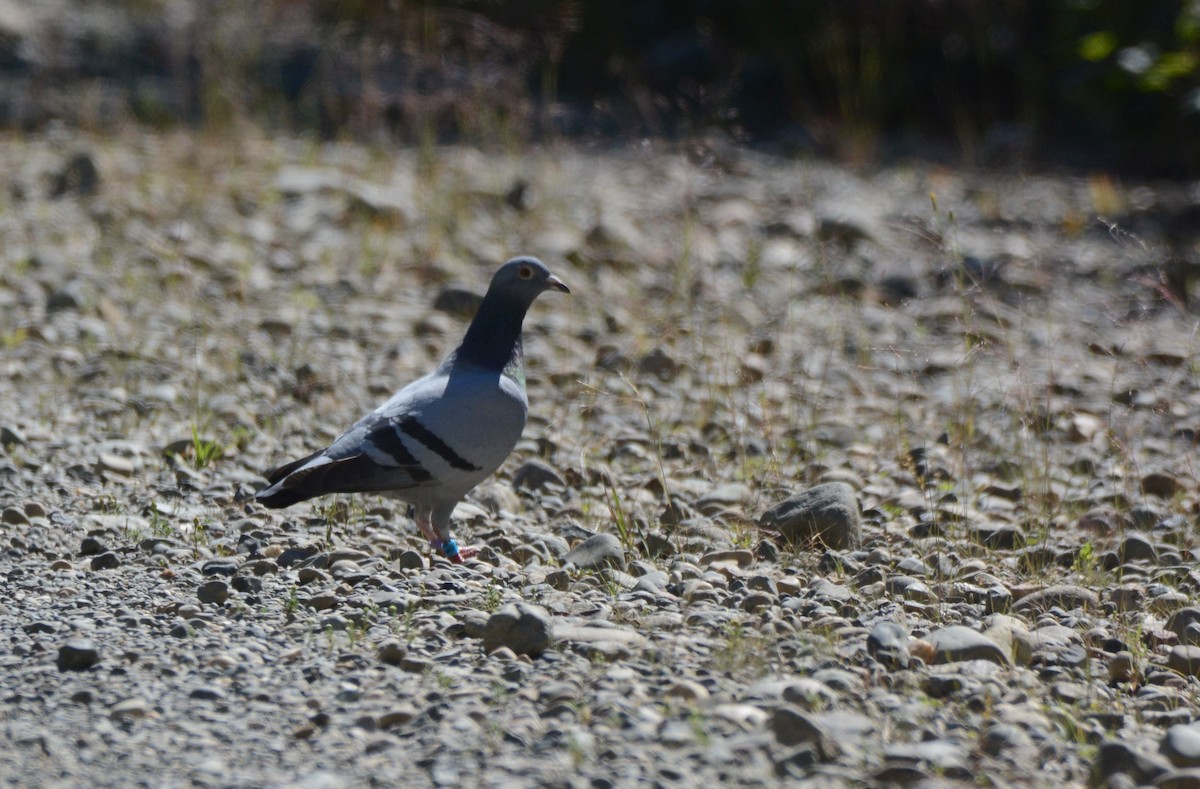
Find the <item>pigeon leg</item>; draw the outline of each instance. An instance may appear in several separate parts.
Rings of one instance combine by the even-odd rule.
[[[424,537],[432,542],[439,541],[438,533],[433,530],[430,524],[430,517],[428,512],[413,512],[412,516],[415,523],[420,532]]]
[[[435,508],[430,516],[437,534],[436,539],[431,539],[431,547],[455,564],[462,564],[465,559],[474,557],[477,553],[477,549],[472,547],[459,547],[457,543],[450,535],[450,518],[456,502]]]

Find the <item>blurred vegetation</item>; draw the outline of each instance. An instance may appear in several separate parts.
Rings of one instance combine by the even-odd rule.
[[[982,166],[1046,165],[1185,177],[1200,174],[1200,0],[895,0],[768,0],[740,3],[711,0],[626,0],[594,4],[576,0],[391,0],[307,0],[243,3],[230,0],[79,3],[69,14],[30,2],[0,13],[0,124],[35,129],[54,119],[104,128],[131,119],[152,125],[257,123],[276,129],[380,141],[462,140],[503,146],[561,137],[619,141],[647,136],[723,136],[792,153],[812,153],[859,161],[912,155]]]

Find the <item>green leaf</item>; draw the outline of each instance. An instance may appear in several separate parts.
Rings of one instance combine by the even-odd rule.
[[[1110,31],[1097,31],[1081,38],[1079,46],[1079,54],[1085,61],[1096,62],[1105,59],[1115,51],[1118,42],[1115,34]]]

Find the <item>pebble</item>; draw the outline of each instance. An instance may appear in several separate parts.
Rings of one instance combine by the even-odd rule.
[[[1118,553],[1119,559],[1122,563],[1138,561],[1143,561],[1154,563],[1158,560],[1157,552],[1153,544],[1145,535],[1136,532],[1127,534],[1122,543]]]
[[[99,662],[99,652],[95,644],[92,640],[84,638],[73,638],[60,646],[57,654],[56,665],[59,671],[85,671]]]
[[[1141,483],[1141,489],[1143,493],[1169,499],[1176,495],[1183,487],[1177,478],[1167,473],[1159,472],[1152,472],[1143,476]]]
[[[1092,785],[1107,785],[1121,774],[1130,778],[1135,786],[1140,785],[1153,784],[1157,778],[1171,771],[1171,764],[1165,757],[1138,749],[1128,742],[1117,740],[1108,740],[1101,744],[1092,766]]]
[[[513,488],[519,491],[541,492],[549,488],[565,489],[567,486],[565,481],[559,473],[549,464],[539,459],[532,458],[522,463],[513,473],[512,482]]]
[[[644,648],[647,642],[646,637],[631,629],[620,627],[604,627],[572,623],[564,623],[555,625],[554,635],[556,642],[574,649],[590,657],[604,657],[612,660],[629,658],[638,650]]]
[[[986,754],[995,758],[1008,754],[1013,758],[1020,758],[1013,754],[1023,754],[1031,752],[1034,747],[1032,739],[1023,729],[1018,726],[1006,723],[994,723],[986,728],[981,735],[979,740],[980,748]]]
[[[1193,625],[1200,625],[1200,607],[1186,606],[1173,611],[1168,618],[1166,624],[1166,628],[1173,633],[1182,641],[1189,627]]]
[[[710,695],[709,691],[700,683],[689,679],[681,679],[673,683],[663,694],[665,698],[678,699],[687,703],[696,704],[706,701]]]
[[[1159,752],[1170,760],[1175,767],[1194,768],[1200,767],[1200,725],[1193,723],[1188,724],[1179,724],[1169,727],[1167,731],[1160,742]]]
[[[1108,661],[1108,673],[1109,681],[1113,683],[1125,683],[1134,680],[1137,676],[1137,669],[1132,652],[1124,650],[1115,653]]]
[[[206,582],[200,585],[197,590],[197,597],[202,604],[212,604],[221,605],[228,599],[229,593],[229,585],[225,580],[215,579]]]
[[[902,626],[893,622],[883,622],[876,625],[868,636],[866,644],[868,653],[874,660],[890,670],[906,669],[909,665],[909,634]]]
[[[991,616],[987,621],[989,626],[983,634],[1000,646],[1003,652],[1007,655],[1017,664],[1026,666],[1031,663],[1034,649],[1032,636],[1028,628],[1023,621],[1011,616],[999,614]]]
[[[1080,586],[1067,584],[1051,586],[1028,594],[1016,601],[1012,606],[1014,611],[1021,612],[1047,610],[1052,607],[1058,607],[1067,610],[1079,609],[1092,610],[1099,608],[1099,597],[1093,592]]]
[[[862,543],[862,526],[860,508],[852,487],[842,481],[819,485],[797,494],[770,508],[759,519],[760,527],[779,532],[785,541],[806,545],[814,539],[835,550],[857,549]]]
[[[660,348],[652,351],[641,358],[638,363],[637,369],[639,376],[652,377],[664,383],[668,383],[674,380],[679,373],[680,366],[666,350]]]
[[[711,551],[700,557],[699,564],[702,566],[711,565],[719,563],[731,563],[739,567],[745,567],[750,565],[754,561],[754,557],[751,551],[744,549],[735,549],[733,550]]]
[[[1167,665],[1169,669],[1185,676],[1200,676],[1200,646],[1178,645],[1171,648],[1167,656]]]
[[[602,533],[591,536],[571,549],[562,558],[563,564],[570,564],[580,569],[597,569],[611,566],[622,570],[625,566],[625,552],[620,540],[614,534]]]
[[[127,717],[128,718],[142,718],[147,716],[150,711],[150,705],[145,699],[139,698],[129,698],[120,701],[112,705],[109,710],[110,717],[115,718]]]
[[[483,297],[469,286],[449,284],[442,287],[435,296],[432,306],[433,309],[468,321],[477,311]]]
[[[15,507],[5,507],[0,517],[0,523],[8,525],[29,525],[29,519],[24,511]]]
[[[90,562],[91,569],[96,570],[108,570],[115,569],[121,566],[121,561],[117,555],[111,551],[107,551],[93,557]]]
[[[16,427],[11,425],[0,425],[0,446],[4,447],[21,446],[27,445],[28,441],[23,431]]]
[[[108,471],[121,476],[130,477],[136,472],[136,464],[132,459],[110,453],[100,453],[98,459],[98,466],[101,470]]]
[[[985,660],[1004,666],[1010,665],[1009,657],[998,644],[980,633],[965,626],[953,625],[930,632],[924,639],[933,647],[933,661],[934,665],[973,660]]]
[[[749,502],[753,495],[749,486],[742,483],[727,483],[715,487],[698,498],[694,504],[696,510],[705,515],[714,515],[732,507],[738,507]]]
[[[540,656],[554,643],[554,626],[550,614],[542,607],[524,603],[509,603],[489,617],[484,628],[482,640],[485,651],[490,653],[501,647],[506,647],[519,655]]]

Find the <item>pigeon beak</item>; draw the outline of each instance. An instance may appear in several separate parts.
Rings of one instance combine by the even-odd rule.
[[[570,293],[570,291],[566,284],[553,275],[549,275],[546,281],[548,287],[555,290],[565,293]]]

